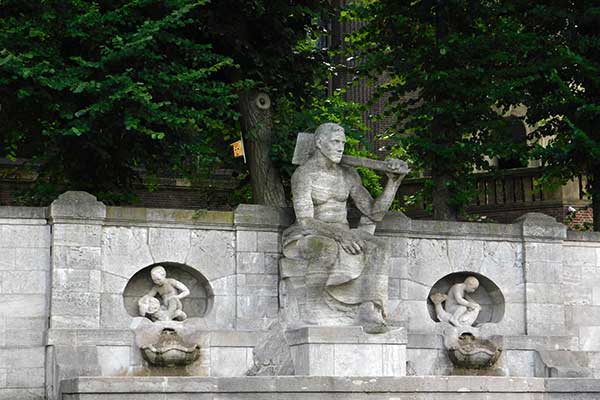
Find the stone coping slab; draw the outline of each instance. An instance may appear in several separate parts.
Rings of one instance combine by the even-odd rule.
[[[222,211],[197,210],[181,209],[138,208],[134,207],[107,207],[105,224],[132,225],[148,225],[159,224],[163,227],[165,224],[178,225],[188,225],[195,226],[202,225],[233,226],[234,212]]]
[[[377,344],[406,344],[407,340],[406,328],[397,328],[381,334],[366,334],[360,326],[334,327],[318,326],[320,327],[305,327],[293,330],[287,330],[286,335],[288,342],[291,346],[306,344],[356,344],[360,343]]]
[[[63,394],[105,394],[128,393],[146,394],[157,393],[295,393],[471,393],[543,393],[547,392],[574,393],[600,393],[600,379],[582,378],[548,378],[449,376],[395,377],[316,377],[297,376],[293,377],[160,377],[81,377],[62,381],[61,390]]]
[[[46,219],[48,215],[46,207],[30,207],[8,206],[2,206],[0,209],[0,219]]]

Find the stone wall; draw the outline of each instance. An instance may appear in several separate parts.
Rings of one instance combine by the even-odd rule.
[[[232,212],[107,207],[85,192],[66,192],[47,209],[0,207],[0,399],[56,398],[60,380],[82,376],[123,376],[143,373],[143,362],[130,327],[134,317],[124,308],[124,291],[132,276],[157,263],[169,263],[191,269],[205,278],[209,300],[205,320],[207,332],[203,341],[202,371],[211,376],[242,375],[252,363],[252,351],[261,333],[275,320],[280,310],[279,285],[280,232],[294,220],[292,211],[244,204]],[[432,287],[457,272],[485,277],[501,294],[502,304],[494,311],[499,320],[494,332],[505,336],[504,371],[512,376],[536,376],[539,372],[539,351],[579,351],[595,374],[600,376],[600,254],[600,234],[569,232],[552,218],[539,214],[530,214],[513,224],[488,224],[411,220],[400,214],[389,214],[378,227],[378,235],[389,239],[393,250],[389,284],[390,318],[395,325],[407,328],[408,375],[445,375],[452,371],[442,346],[439,325],[432,319],[428,298]]]
[[[51,240],[50,227],[47,223],[45,209],[37,208],[3,207],[0,210],[0,399],[43,398],[45,391],[45,333],[47,329],[48,307],[48,291],[50,264],[50,248]]]

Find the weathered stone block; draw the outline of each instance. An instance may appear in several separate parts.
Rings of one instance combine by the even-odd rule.
[[[191,247],[185,263],[200,271],[209,281],[235,274],[235,236],[233,232],[225,231],[196,230],[191,232]]]
[[[102,259],[102,267],[104,271],[129,279],[139,270],[154,263],[148,244],[148,232],[146,228],[105,227],[103,236]]]
[[[50,226],[28,225],[0,225],[0,248],[50,248]]]
[[[131,363],[130,356],[131,349],[130,346],[97,346],[97,356],[102,376],[123,376],[127,374]]]
[[[32,348],[0,348],[0,363],[3,367],[11,369],[26,368],[44,368],[45,352],[43,347],[34,347]]]
[[[525,305],[522,303],[505,303],[505,311],[503,319],[499,322],[495,328],[497,330],[497,334],[508,335],[514,335],[525,334],[526,330],[525,309]]]
[[[360,327],[310,327],[286,332],[286,336],[290,345],[296,375],[341,376],[401,376],[405,374],[406,354],[406,335],[403,329],[377,335],[369,335],[364,333]]]
[[[260,227],[267,226],[275,228],[280,227],[286,228],[294,222],[294,214],[292,209],[287,209],[261,205],[241,204],[234,211],[234,225],[251,226],[256,226]]]
[[[405,237],[390,237],[391,257],[408,257],[408,245],[409,239]]]
[[[527,303],[552,304],[563,304],[562,289],[562,285],[558,283],[535,283],[531,282],[526,284],[526,289]]]
[[[400,290],[400,298],[404,300],[427,301],[428,297],[431,287],[426,286],[420,283],[409,280],[400,280],[399,286]]]
[[[175,229],[153,228],[149,228],[149,243],[150,251],[155,262],[174,262],[185,263],[190,249],[190,239],[191,235],[189,229]]]
[[[54,219],[74,219],[95,221],[104,219],[106,216],[106,208],[103,203],[97,201],[96,197],[86,192],[80,191],[69,191],[60,195],[50,206],[50,217]]]
[[[246,347],[211,347],[210,352],[210,376],[244,376],[245,372],[249,369],[252,363],[252,355],[250,352],[250,360],[248,360],[248,352]]]
[[[565,265],[572,266],[581,266],[596,267],[597,263],[597,255],[595,247],[583,246],[570,246],[566,245],[562,246],[562,250],[563,258]]]
[[[226,296],[236,296],[237,279],[237,275],[230,275],[210,281],[210,285],[215,295]]]
[[[237,253],[237,274],[259,274],[265,272],[265,258],[263,253],[246,252],[244,253]]]
[[[270,252],[275,253],[280,251],[280,236],[279,232],[273,232],[259,231],[257,234],[257,248],[258,252]]]
[[[17,315],[21,317],[43,317],[47,315],[47,309],[46,296],[41,294],[30,295],[16,294],[2,294],[0,297],[0,316],[13,316]]]
[[[585,326],[594,325],[600,321],[600,306],[577,305],[567,306],[570,311],[570,321],[573,325],[578,326]]]
[[[509,376],[535,376],[535,372],[536,356],[535,351],[529,350],[504,350],[501,360],[503,369],[507,372]]]
[[[538,283],[560,283],[562,267],[562,262],[533,262],[525,261],[525,274],[527,282]]]
[[[453,367],[444,349],[440,349],[407,348],[407,358],[412,370],[411,372],[418,376],[437,375],[447,375],[452,371]]]
[[[543,242],[526,242],[524,246],[526,261],[533,263],[534,262],[544,263],[549,262],[558,262],[563,260],[563,246],[558,242]]]
[[[101,272],[102,286],[102,292],[105,293],[122,294],[129,280],[120,276],[115,275],[109,272]]]
[[[52,234],[53,246],[89,247],[100,247],[102,239],[102,226],[98,225],[63,224],[54,224]]]
[[[265,263],[264,270],[266,274],[278,274],[279,272],[279,262],[282,257],[279,253],[265,253],[264,257],[265,261]]]
[[[85,270],[56,268],[53,273],[53,288],[60,291],[81,292],[100,292],[101,288],[101,271],[84,269]]]
[[[55,350],[56,362],[59,368],[60,374],[59,379],[63,379],[80,376],[99,376],[101,372],[100,366],[98,360],[98,355],[97,346],[93,345],[89,346],[77,346],[70,345],[66,346],[54,346]]]
[[[555,218],[541,213],[527,213],[516,220],[514,225],[520,225],[522,228],[522,233],[525,238],[530,238],[537,239],[541,238],[554,239],[566,239],[566,226],[557,222]]]
[[[600,351],[600,326],[580,326],[579,329],[579,333],[580,349],[583,351]]]
[[[13,271],[16,267],[16,249],[12,248],[0,248],[0,270],[6,270]]]
[[[16,388],[26,388],[43,387],[45,382],[45,368],[41,367],[39,368],[9,368],[6,377],[6,386]],[[43,349],[39,347],[38,351],[43,351]]]
[[[125,309],[122,295],[116,294],[103,293],[101,296],[100,311],[100,326],[104,328],[118,328],[127,329],[131,322],[131,317]]]
[[[20,271],[4,271],[0,272],[0,293],[9,294],[46,294],[49,279],[48,272],[43,270],[35,271]]]
[[[390,278],[389,280],[388,291],[388,299],[396,300],[401,298],[401,280],[399,279]]]
[[[85,269],[89,270],[94,269],[100,269],[102,261],[101,256],[101,247],[82,247],[60,246],[54,246],[52,254],[53,264],[53,268],[78,269]]]
[[[483,247],[484,242],[480,240],[447,240],[448,257],[449,263],[451,266],[452,271],[478,271],[480,270],[483,258]]]
[[[17,269],[24,270],[50,270],[50,250],[46,248],[14,248],[15,256],[15,265]],[[1,264],[0,269],[2,269]]]
[[[213,298],[213,302],[212,307],[208,314],[205,317],[207,324],[210,329],[233,329],[235,325],[236,315],[236,296],[221,296],[215,295]]]
[[[391,266],[390,269],[390,275],[388,276],[395,278],[408,279],[409,276],[408,271],[409,260],[405,257],[391,257],[390,262]]]
[[[256,252],[258,248],[257,241],[257,231],[250,231],[238,230],[236,233],[236,247],[238,252]]]

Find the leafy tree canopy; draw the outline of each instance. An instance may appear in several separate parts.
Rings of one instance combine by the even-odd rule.
[[[515,143],[503,136],[503,129],[513,122],[504,116],[512,106],[520,104],[531,86],[545,77],[539,73],[539,65],[531,62],[530,52],[539,47],[540,36],[524,29],[523,22],[513,16],[515,9],[509,2],[456,0],[407,2],[391,0],[366,0],[353,2],[345,14],[345,19],[362,21],[363,26],[352,35],[348,48],[349,52],[357,56],[359,75],[370,77],[374,83],[382,75],[386,82],[378,86],[377,94],[388,99],[385,114],[395,117],[395,138],[411,158],[415,167],[428,173],[430,193],[433,197],[434,217],[442,219],[456,219],[461,208],[473,198],[472,174],[473,168],[488,169],[489,165],[485,156],[527,157],[525,143]]]
[[[325,53],[314,46],[321,28],[318,21],[330,11],[329,2],[316,0],[299,2],[179,0],[23,1],[5,0],[0,11],[0,93],[2,101],[0,131],[1,155],[11,158],[31,158],[39,167],[44,181],[61,189],[89,190],[105,201],[122,202],[141,171],[161,176],[172,174],[196,174],[205,167],[222,165],[229,160],[227,141],[239,137],[238,95],[243,89],[259,88],[279,97],[313,96],[314,81],[320,72]]]

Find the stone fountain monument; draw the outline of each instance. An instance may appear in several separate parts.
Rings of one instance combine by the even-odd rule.
[[[407,219],[402,213],[385,213],[408,167],[401,160],[377,161],[343,156],[344,132],[337,124],[324,124],[313,134],[299,134],[295,158],[298,168],[293,179],[294,210],[242,204],[231,212],[108,207],[85,192],[66,192],[48,208],[0,208],[0,297],[0,398],[65,400],[198,398],[232,400],[288,398],[307,400],[383,398],[407,400],[444,399],[584,400],[600,398],[599,333],[600,238],[594,233],[571,232],[549,215],[528,214],[509,225]],[[389,176],[382,195],[374,200],[361,185],[354,166],[373,168]],[[360,215],[355,218],[346,212],[348,199],[353,201]]]

